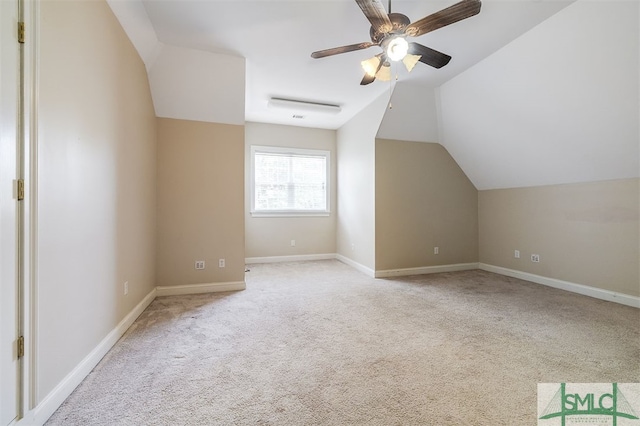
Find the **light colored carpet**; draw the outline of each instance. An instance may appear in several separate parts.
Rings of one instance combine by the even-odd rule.
[[[640,310],[606,302],[483,271],[458,272],[391,279],[372,279],[335,260],[297,263],[253,265],[246,277],[247,289],[242,292],[157,298],[46,424],[51,425],[314,425],[536,425],[538,382],[640,382]]]

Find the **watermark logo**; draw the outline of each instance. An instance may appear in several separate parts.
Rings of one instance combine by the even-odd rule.
[[[640,419],[637,413],[640,412],[640,383],[539,383],[538,388],[538,426],[547,426],[588,425],[611,426],[640,426]]]

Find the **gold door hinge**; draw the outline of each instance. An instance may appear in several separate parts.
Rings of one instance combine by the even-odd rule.
[[[21,336],[18,338],[17,345],[17,352],[18,358],[20,358],[24,357],[24,338],[25,337]]]
[[[17,182],[17,200],[22,201],[20,200],[24,200],[25,192],[24,180],[22,179],[18,179]]]
[[[25,26],[24,22],[18,22],[18,42],[21,43],[25,43]]]

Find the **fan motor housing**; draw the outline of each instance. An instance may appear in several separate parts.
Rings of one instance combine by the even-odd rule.
[[[403,34],[405,29],[411,22],[409,18],[406,15],[398,13],[391,13],[387,15],[392,25],[392,31],[385,33],[380,33],[375,30],[372,25],[370,29],[370,35],[372,42],[378,44],[384,40],[388,35],[393,34]]]

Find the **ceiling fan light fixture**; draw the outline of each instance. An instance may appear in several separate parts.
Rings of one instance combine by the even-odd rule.
[[[408,72],[411,72],[412,70],[419,61],[421,57],[421,55],[419,55],[407,54],[402,60]]]
[[[382,66],[375,76],[377,80],[384,81],[390,81],[391,79],[391,70],[390,66]]]
[[[461,0],[450,6],[412,22],[405,14],[391,12],[391,0],[386,12],[381,0],[355,0],[358,5],[371,25],[369,32],[371,41],[354,44],[313,52],[311,58],[322,58],[339,54],[366,49],[375,46],[382,48],[382,52],[374,58],[361,62],[365,74],[360,83],[363,87],[377,80],[389,80],[391,76],[390,61],[395,62],[402,61],[409,72],[413,69],[417,62],[421,62],[434,68],[441,68],[449,63],[451,56],[427,47],[415,42],[408,43],[406,37],[417,37],[474,16],[480,12],[482,0]]]
[[[367,60],[361,62],[362,67],[365,72],[368,76],[373,77],[375,76],[378,69],[380,63],[380,59],[377,55]]]
[[[407,54],[409,46],[405,38],[400,36],[395,36],[389,43],[387,47],[387,56],[390,60],[395,61],[399,61],[403,59]]]

